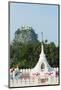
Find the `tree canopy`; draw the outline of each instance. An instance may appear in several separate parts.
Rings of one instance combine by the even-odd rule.
[[[17,31],[15,33],[15,37],[13,41],[10,45],[10,67],[16,67],[18,64],[19,68],[33,68],[36,64],[39,59],[39,57],[41,50],[41,42],[38,41],[37,35],[32,27],[21,27],[21,29],[17,29]],[[44,45],[44,52],[45,52],[48,63],[53,67],[58,67],[59,65],[59,47],[54,44],[54,42],[52,42],[48,43],[48,40],[45,40]]]

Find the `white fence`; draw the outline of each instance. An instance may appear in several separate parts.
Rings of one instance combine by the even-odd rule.
[[[10,76],[10,86],[13,87],[27,86],[41,85],[55,84],[58,84],[58,77],[54,76],[50,76],[46,77],[47,76],[42,77],[39,75],[35,77],[36,76],[30,76],[31,69],[20,69],[19,71],[20,73],[16,75],[15,74],[16,70],[18,71],[18,69],[17,69],[14,71],[11,73],[10,71],[10,73],[12,77],[12,79]]]

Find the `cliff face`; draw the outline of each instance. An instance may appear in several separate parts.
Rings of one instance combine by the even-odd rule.
[[[37,35],[34,31],[32,27],[21,27],[21,29],[18,29],[15,33],[15,39],[17,42],[28,43],[30,43],[28,42],[34,43],[38,41],[37,39]]]

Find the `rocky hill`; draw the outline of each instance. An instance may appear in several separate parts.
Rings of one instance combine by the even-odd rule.
[[[32,42],[30,43],[34,43],[38,41],[37,39],[37,35],[34,31],[32,27],[27,26],[23,26],[19,29],[17,29],[17,31],[15,33],[15,41],[17,42],[28,43]]]

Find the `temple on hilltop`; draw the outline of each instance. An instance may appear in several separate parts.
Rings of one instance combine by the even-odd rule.
[[[41,49],[41,53],[38,61],[35,67],[31,70],[31,75],[32,73],[36,73],[43,72],[41,73],[46,72],[50,72],[54,71],[54,68],[53,68],[49,65],[44,52],[43,39],[43,32],[42,35],[42,40]]]

